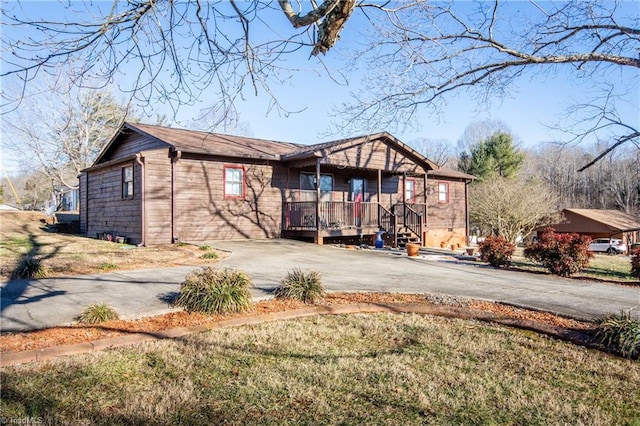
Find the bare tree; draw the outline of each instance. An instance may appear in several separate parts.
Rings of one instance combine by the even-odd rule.
[[[541,181],[532,179],[528,181],[496,177],[483,182],[477,183],[471,186],[469,202],[471,225],[479,230],[482,235],[500,235],[509,241],[515,243],[518,237],[525,237],[538,227],[551,224],[557,222],[558,198],[554,191]]]
[[[552,187],[559,197],[559,208],[619,209],[630,214],[640,214],[640,150],[632,144],[609,153],[591,167],[581,173],[578,172],[583,165],[592,161],[595,157],[594,152],[601,152],[606,143],[592,145],[568,146],[561,144],[547,144],[527,153],[524,169],[521,174],[524,178],[537,177]]]
[[[137,76],[131,84],[120,82],[118,87],[145,102],[160,100],[175,107],[198,100],[204,90],[217,97],[224,110],[249,90],[268,94],[273,102],[270,108],[281,108],[271,86],[284,82],[293,71],[287,61],[300,55],[318,57],[332,49],[357,12],[371,32],[363,37],[359,52],[368,70],[364,89],[354,94],[355,104],[345,107],[342,114],[352,126],[388,128],[413,122],[416,112],[424,107],[436,111],[449,94],[456,92],[470,93],[481,104],[506,93],[514,81],[540,72],[552,76],[558,68],[569,69],[576,78],[594,81],[594,88],[601,84],[627,84],[627,98],[637,94],[640,40],[639,17],[633,2],[575,0],[554,3],[482,1],[445,3],[417,0],[403,4],[360,0],[291,1],[283,0],[223,1],[219,2],[136,0],[121,2],[114,0],[108,10],[96,11],[96,4],[65,2],[68,16],[57,21],[24,15],[21,3],[3,5],[3,76],[15,76],[25,84],[47,69],[72,59],[83,59],[71,75],[77,85],[87,84],[86,77],[109,85],[125,70]],[[638,139],[636,123],[621,122],[619,126],[607,126],[610,149]],[[348,83],[350,77],[332,73],[331,77]],[[15,106],[21,99],[4,99],[5,106]],[[25,31],[29,36],[21,37],[17,31]]]
[[[413,141],[410,145],[419,152],[434,163],[439,167],[453,167],[454,148],[452,142],[447,139],[441,139],[421,138]]]
[[[33,92],[24,100],[20,109],[2,117],[2,124],[5,142],[14,156],[22,159],[24,165],[29,171],[40,170],[51,182],[73,188],[77,187],[77,177],[81,170],[91,165],[100,151],[107,143],[127,115],[128,107],[118,102],[110,92],[71,88],[63,93],[56,92],[45,86]]]
[[[600,139],[611,141],[607,149],[613,149],[626,143],[638,141],[638,97],[640,58],[640,19],[635,6],[614,1],[600,2],[579,0],[539,4],[535,2],[500,2],[496,0],[483,2],[421,3],[387,12],[388,19],[371,19],[372,31],[361,53],[369,60],[371,73],[364,88],[355,93],[356,102],[343,108],[349,124],[366,127],[374,121],[383,127],[408,122],[417,111],[425,108],[437,111],[450,93],[461,92],[474,98],[480,105],[489,106],[491,100],[505,95],[517,80],[536,77],[552,79],[560,69],[573,78],[593,82],[591,100],[576,102],[599,106],[601,114],[589,115],[583,109],[578,119],[582,124],[582,133],[569,135],[573,139],[597,132]],[[626,101],[635,112],[628,120],[616,120],[612,114],[614,101]],[[612,85],[616,86],[616,97],[608,97],[607,93]]]

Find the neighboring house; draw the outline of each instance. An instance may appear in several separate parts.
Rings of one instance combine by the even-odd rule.
[[[466,187],[474,176],[442,169],[386,132],[314,145],[303,145],[125,122],[93,164],[80,175],[80,231],[89,236],[109,233],[126,237],[133,243],[147,245],[225,239],[296,238],[322,242],[350,238],[365,238],[368,242],[380,230],[387,232],[392,244],[397,244],[402,234],[409,234],[424,245],[465,244],[467,234]]]
[[[564,220],[560,223],[551,226],[558,232],[573,232],[590,236],[594,239],[601,238],[608,238],[621,239],[627,245],[640,241],[640,218],[617,210],[583,209],[564,209],[561,213]]]

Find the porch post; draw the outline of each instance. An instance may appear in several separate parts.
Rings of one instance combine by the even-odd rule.
[[[381,176],[382,172],[381,169],[378,169],[377,172],[377,201],[379,205],[381,202]]]
[[[320,235],[321,231],[320,224],[321,226],[320,215],[320,201],[321,195],[320,176],[321,178],[320,171],[320,157],[316,157],[316,203],[315,208],[316,206],[316,235],[315,242],[320,245],[324,244],[323,243],[323,237]]]

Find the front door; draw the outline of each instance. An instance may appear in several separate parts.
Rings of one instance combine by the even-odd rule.
[[[358,227],[362,225],[362,222],[364,211],[361,204],[364,200],[365,186],[365,179],[358,177],[354,177],[356,178],[351,178],[350,187],[350,199],[353,203],[353,220],[354,224]]]

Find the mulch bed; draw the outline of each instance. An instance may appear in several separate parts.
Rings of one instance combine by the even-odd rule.
[[[73,344],[142,332],[153,332],[175,328],[199,325],[242,316],[267,314],[303,308],[308,305],[298,301],[286,299],[274,299],[255,303],[248,312],[236,314],[218,315],[206,315],[198,313],[178,312],[135,320],[119,320],[106,322],[96,326],[76,325],[51,328],[29,332],[3,333],[0,337],[0,352],[14,352],[38,349],[61,345]],[[501,318],[510,318],[537,322],[567,329],[585,331],[592,328],[592,324],[542,312],[512,307],[502,304],[436,295],[383,293],[336,293],[327,295],[318,305],[328,306],[332,305],[362,303],[420,303],[438,305],[461,306],[492,313]]]

